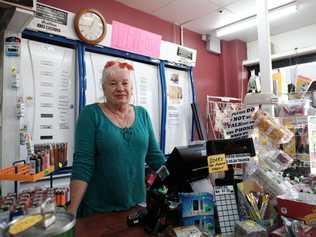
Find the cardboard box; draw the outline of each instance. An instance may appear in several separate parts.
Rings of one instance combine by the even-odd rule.
[[[277,205],[279,213],[284,216],[304,221],[307,224],[315,224],[316,222],[316,195],[313,194],[301,193],[295,199],[291,199],[283,195],[277,196]]]
[[[213,216],[214,214],[214,203],[213,196],[209,193],[204,192],[200,193],[179,193],[179,197],[181,202],[181,215],[183,218],[196,216],[205,215],[209,215]]]
[[[190,217],[182,218],[182,224],[185,226],[189,226],[194,225],[204,232],[209,233],[209,235],[214,235],[215,231],[215,224],[213,216],[202,215],[200,216],[194,216]]]

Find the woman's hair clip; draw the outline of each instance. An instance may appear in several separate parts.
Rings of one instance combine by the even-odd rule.
[[[117,65],[121,68],[123,69],[125,68],[130,71],[133,71],[134,69],[134,67],[130,64],[126,62],[113,61],[109,61],[105,64],[105,68],[109,68],[115,65]]]

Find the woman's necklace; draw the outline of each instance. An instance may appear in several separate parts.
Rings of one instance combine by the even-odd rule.
[[[103,104],[106,111],[107,110],[108,110],[114,119],[117,124],[122,128],[126,128],[130,126],[131,120],[132,119],[131,112],[132,110],[130,106],[128,107],[127,111],[122,113],[120,112],[118,112],[112,109],[105,103]]]

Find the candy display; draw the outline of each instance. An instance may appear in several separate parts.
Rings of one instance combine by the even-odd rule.
[[[3,197],[1,197],[0,204],[0,218],[3,220],[13,220],[23,215],[37,213],[40,209],[41,203],[48,198],[50,198],[55,201],[56,206],[64,206],[70,199],[70,193],[68,187],[61,187],[59,188],[42,188],[31,190],[25,190],[17,195],[14,193],[10,193]]]

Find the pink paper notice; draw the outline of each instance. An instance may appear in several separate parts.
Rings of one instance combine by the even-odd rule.
[[[112,24],[112,28],[111,47],[114,48],[139,54],[147,56],[159,58],[160,52],[161,36],[135,27],[133,27],[113,20]]]

